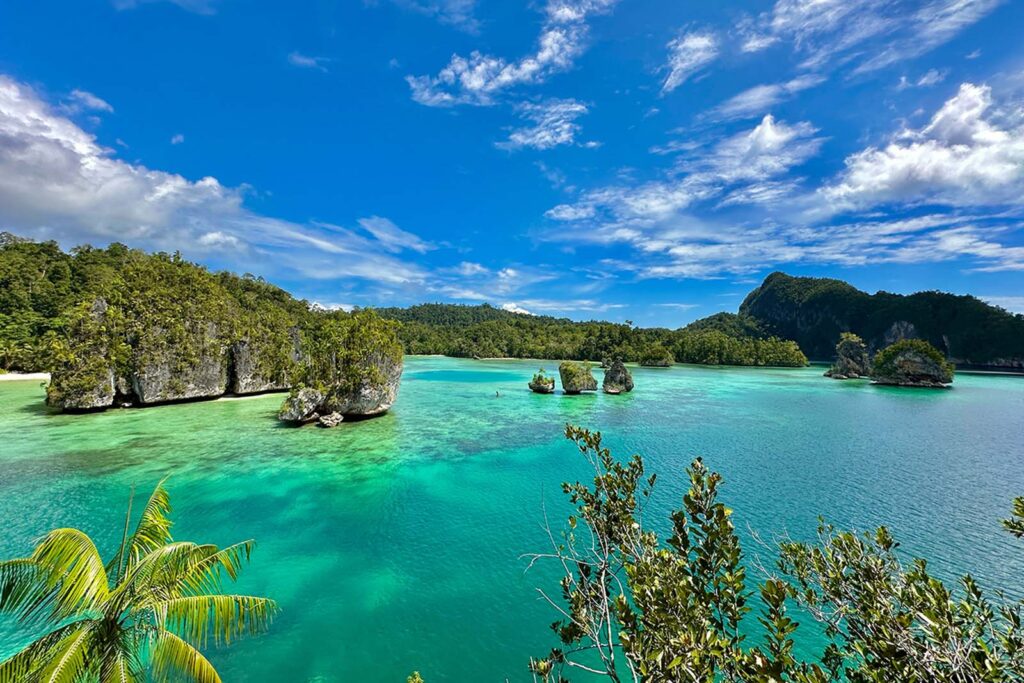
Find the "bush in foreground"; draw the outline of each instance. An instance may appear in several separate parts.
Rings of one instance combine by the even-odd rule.
[[[643,526],[642,512],[657,478],[646,475],[640,455],[621,464],[602,446],[600,434],[567,425],[566,434],[594,469],[593,486],[569,482],[562,486],[576,510],[550,552],[531,556],[532,561],[555,559],[565,568],[560,600],[540,591],[562,616],[552,627],[562,643],[545,657],[529,661],[534,678],[548,683],[566,681],[573,670],[606,675],[611,681],[730,682],[969,682],[1016,681],[1024,678],[1024,640],[1020,603],[990,604],[970,576],[962,577],[956,590],[931,576],[923,559],[905,565],[896,554],[897,545],[885,527],[863,536],[820,525],[816,543],[782,542],[775,574],[756,585],[762,607],[757,618],[765,632],[759,644],[748,644],[743,627],[753,596],[729,509],[717,499],[722,478],[696,459],[688,469],[690,484],[681,508],[671,514],[672,532],[665,540]],[[830,642],[817,662],[797,661],[794,646],[799,627],[788,612],[788,603],[796,603],[824,625]],[[1012,534],[1024,537],[1024,499],[1015,500],[1012,519],[1004,523]]]

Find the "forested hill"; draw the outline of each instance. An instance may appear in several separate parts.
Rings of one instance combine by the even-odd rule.
[[[509,312],[486,304],[473,306],[435,303],[403,308],[382,308],[377,311],[381,316],[403,322],[399,334],[409,354],[440,354],[461,357],[503,357],[553,359],[600,360],[614,358],[651,365],[664,365],[674,361],[701,364],[798,366],[806,364],[806,358],[794,343],[762,333],[756,321],[729,313],[720,313],[678,330],[659,328],[635,328],[630,325],[598,321],[578,322],[566,319]]]
[[[971,296],[929,291],[906,295],[883,292],[868,294],[841,280],[824,278],[793,277],[782,273],[773,273],[746,297],[740,308],[741,315],[755,320],[768,333],[795,340],[810,358],[826,360],[833,357],[835,344],[841,332],[854,332],[866,340],[871,350],[875,351],[901,338],[910,337],[926,339],[956,364],[1006,369],[1024,369],[1024,315],[1010,313]]]

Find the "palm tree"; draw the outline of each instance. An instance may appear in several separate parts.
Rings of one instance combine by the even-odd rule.
[[[0,683],[31,680],[52,683],[87,681],[127,683],[148,680],[184,680],[199,683],[219,683],[220,677],[200,651],[212,640],[215,644],[231,642],[235,637],[264,631],[276,610],[274,602],[266,598],[221,593],[224,576],[234,581],[253,548],[251,539],[225,548],[171,540],[169,497],[161,481],[152,494],[133,533],[129,536],[131,499],[118,552],[105,566],[90,536],[74,528],[55,529],[44,537],[29,557],[0,562],[0,614],[9,614],[33,632],[46,633],[0,665]]]

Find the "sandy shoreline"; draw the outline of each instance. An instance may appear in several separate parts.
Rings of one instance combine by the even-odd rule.
[[[5,381],[26,381],[30,380],[43,381],[49,381],[50,377],[50,373],[4,373],[0,375],[0,382]]]

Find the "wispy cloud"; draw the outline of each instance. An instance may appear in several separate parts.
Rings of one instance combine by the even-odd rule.
[[[579,55],[583,53],[588,33],[587,19],[593,15],[610,10],[618,0],[550,0],[545,8],[545,18],[536,51],[528,56],[512,61],[474,51],[467,57],[454,55],[448,64],[435,76],[407,76],[413,99],[426,106],[450,106],[462,104],[491,105],[498,94],[513,87],[542,82],[553,74],[569,69]]]
[[[150,4],[164,2],[175,5],[185,10],[199,14],[205,14],[209,15],[214,14],[219,0],[111,0],[115,9],[122,10],[132,9],[145,4]]]
[[[667,75],[662,85],[662,94],[669,93],[685,83],[687,79],[698,73],[717,58],[719,53],[719,41],[716,35],[708,30],[683,32],[667,44],[668,58],[665,68]]]
[[[113,106],[98,96],[90,92],[80,89],[74,89],[61,104],[61,109],[68,113],[76,113],[84,111],[90,111],[110,113],[114,112]]]
[[[521,118],[531,121],[533,125],[517,128],[512,131],[507,140],[496,143],[498,148],[510,150],[516,150],[528,147],[540,150],[545,150],[558,146],[574,144],[581,127],[575,120],[589,112],[587,106],[573,99],[552,99],[539,103],[524,103],[517,106],[517,110]]]
[[[896,2],[892,0],[777,0],[773,8],[755,18],[746,17],[737,24],[737,32],[742,38],[741,50],[754,53],[780,43],[787,43],[804,56],[806,67],[819,69],[830,63],[855,62],[854,73],[863,74],[922,55],[943,44],[990,13],[1003,0],[932,0],[923,4]],[[874,49],[863,49],[869,44]]]
[[[681,152],[664,180],[600,188],[583,193],[579,201],[553,208],[547,216],[564,222],[544,238],[574,244],[627,245],[631,251],[602,263],[610,272],[627,272],[641,278],[707,278],[750,274],[790,264],[820,264],[852,266],[886,263],[961,262],[968,272],[1024,271],[1024,246],[1016,246],[1024,226],[1024,111],[1019,101],[996,102],[989,87],[965,83],[921,128],[897,130],[882,147],[870,146],[848,156],[844,170],[812,189],[792,173],[817,153],[822,140],[810,124],[789,124],[766,117],[757,127],[709,147],[700,144]]]
[[[475,17],[476,0],[393,0],[397,5],[434,18],[444,24],[450,25],[470,33],[476,33],[480,27],[480,21]]]
[[[331,60],[327,58],[305,55],[297,51],[293,51],[288,55],[287,60],[291,65],[301,68],[319,70],[326,73],[328,71],[326,66]]]
[[[780,103],[790,99],[802,91],[815,87],[825,81],[826,77],[816,74],[805,74],[781,83],[758,85],[735,95],[710,111],[708,115],[711,119],[722,120],[749,118],[760,116],[770,112],[771,108]]]
[[[179,145],[185,142],[185,136],[179,132],[171,137],[170,142],[173,145]]]

